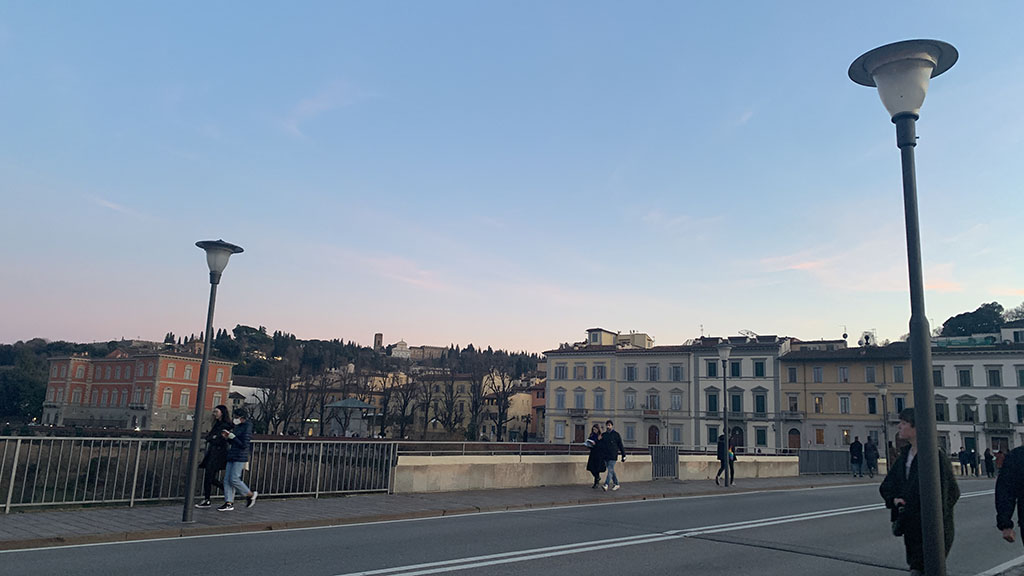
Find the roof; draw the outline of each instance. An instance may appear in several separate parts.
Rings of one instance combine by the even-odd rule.
[[[1005,323],[1000,327],[1004,329],[1009,328],[1024,328],[1024,319],[1020,319]]]
[[[800,362],[798,361],[853,360],[910,360],[909,344],[905,342],[897,342],[884,346],[873,346],[849,348],[843,348],[832,350],[801,350],[789,352],[780,357],[780,361]]]

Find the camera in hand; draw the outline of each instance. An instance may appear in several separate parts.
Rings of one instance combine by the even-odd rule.
[[[903,522],[905,509],[905,505],[898,505],[893,509],[892,516],[892,532],[894,536],[899,537],[904,536],[904,529]]]

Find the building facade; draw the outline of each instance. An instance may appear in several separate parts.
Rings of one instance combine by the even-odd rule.
[[[91,358],[87,356],[75,356],[50,359],[46,396],[44,400],[42,421],[43,425],[99,427],[151,430],[191,430],[197,392],[201,357],[184,354],[156,352],[133,354],[120,349],[103,358]],[[227,402],[233,363],[210,359],[205,405],[207,410]]]

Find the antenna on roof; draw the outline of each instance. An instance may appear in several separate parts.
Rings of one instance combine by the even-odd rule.
[[[704,336],[704,329],[702,324],[699,325],[701,337],[703,338]]]

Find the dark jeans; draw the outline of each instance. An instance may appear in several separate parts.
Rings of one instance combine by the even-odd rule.
[[[731,482],[735,477],[734,468],[734,462],[730,460],[729,463],[729,471],[728,476]],[[725,465],[726,465],[724,461],[719,461],[721,462],[720,467],[716,475],[716,479],[722,475],[725,470]]]
[[[217,474],[220,470],[208,468],[205,469],[203,488],[204,500],[210,500],[213,485],[219,487],[222,491],[224,487],[223,483],[216,478]]]

